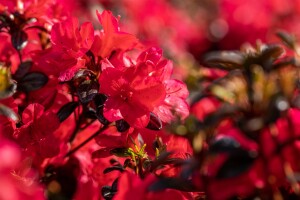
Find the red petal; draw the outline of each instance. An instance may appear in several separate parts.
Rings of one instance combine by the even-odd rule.
[[[127,121],[131,127],[141,128],[146,127],[149,122],[150,118],[150,111],[141,106],[136,104],[132,102],[126,102],[128,103],[124,103],[119,107],[122,115],[126,122]]]
[[[78,71],[80,69],[85,68],[85,60],[83,59],[78,59],[76,65],[71,67],[64,71],[60,73],[59,78],[58,78],[60,82],[63,82],[71,80],[75,75]]]
[[[141,53],[137,59],[137,62],[146,62],[148,60],[152,61],[155,64],[157,64],[160,59],[161,59],[162,55],[162,50],[158,48],[152,47]]]
[[[102,72],[103,71],[108,68],[115,68],[108,59],[104,58],[106,59],[102,60],[101,65]]]
[[[107,63],[103,65],[107,68],[101,73],[99,81],[100,85],[100,93],[103,93],[109,96],[114,96],[119,94],[122,85],[128,84],[128,77],[123,75],[125,74],[121,71],[112,67],[107,67]]]
[[[120,98],[115,98],[109,97],[106,101],[104,105],[104,107],[103,114],[106,119],[113,122],[114,121],[118,120],[123,118],[123,117],[120,111],[120,108],[123,103],[123,100]]]
[[[76,45],[75,41],[76,33],[77,32],[78,32],[79,23],[77,19],[75,18],[68,18],[67,20],[61,23],[54,24],[51,31],[51,41],[55,44],[60,46],[65,47],[72,49],[74,49],[74,45]]]
[[[181,81],[173,79],[174,80],[165,80],[164,82],[166,90],[167,95],[174,96],[184,99],[188,97],[189,93],[186,85]]]
[[[149,112],[153,110],[156,106],[162,103],[165,97],[166,93],[163,84],[157,83],[148,83],[150,84],[145,84],[144,88],[135,90],[132,96],[132,100],[133,104],[136,104],[144,107],[149,110]]]
[[[118,22],[116,18],[112,15],[111,11],[104,10],[101,14],[97,10],[96,12],[98,19],[102,26],[105,32],[105,33],[110,34],[114,33],[119,31],[118,24]]]
[[[120,132],[118,132],[115,126],[112,126],[105,131],[98,135],[95,139],[97,143],[100,147],[107,147],[111,148],[122,147],[126,146],[127,134],[125,133],[120,134]]]
[[[57,142],[57,138],[55,138],[53,134],[49,134],[47,137],[39,141],[40,142],[36,145],[36,149],[39,153],[42,159],[43,158],[48,158],[53,157],[59,154],[60,148],[60,144],[61,143]]]
[[[22,119],[23,123],[26,124],[32,121],[34,121],[39,118],[41,117],[44,112],[44,107],[42,105],[36,103],[28,105],[24,111],[23,110]]]
[[[118,22],[116,18],[114,17],[110,11],[103,11],[101,15],[97,10],[97,15],[99,20],[103,27],[104,33],[104,34],[100,36],[97,36],[91,48],[95,55],[102,56],[100,57],[105,58],[109,56],[113,50],[120,49],[124,51],[133,48],[138,42],[137,38],[131,34],[125,33],[119,31]]]
[[[92,45],[94,38],[94,29],[92,23],[88,22],[86,22],[82,24],[80,28],[80,35],[82,40],[81,43],[81,48],[85,48],[87,52],[88,49],[89,50]]]

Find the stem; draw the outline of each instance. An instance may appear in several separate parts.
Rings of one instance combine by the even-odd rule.
[[[72,142],[75,138],[77,134],[78,131],[86,129],[88,127],[96,121],[94,120],[90,121],[92,122],[86,124],[86,125],[81,127],[76,125],[76,127],[73,132],[69,140],[69,142]],[[80,118],[79,122],[80,124],[81,120]]]
[[[80,144],[76,147],[68,152],[64,157],[67,157],[73,154],[89,142],[103,131],[107,129],[109,126],[107,125],[102,126],[98,131],[97,131],[93,134]]]
[[[22,55],[20,50],[17,50],[18,55],[20,62],[21,64],[22,62]]]
[[[81,116],[80,114],[78,118],[75,110],[74,112],[75,117],[75,121],[76,125],[74,130],[69,139],[69,142],[72,142],[74,140],[77,133],[80,127],[81,122],[82,118],[82,114]]]
[[[90,123],[88,123],[80,128],[82,129],[83,131],[85,129],[96,121],[94,118]]]

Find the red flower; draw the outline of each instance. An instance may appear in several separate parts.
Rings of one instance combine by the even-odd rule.
[[[130,34],[123,32],[122,33],[119,29],[118,22],[117,18],[114,17],[110,11],[104,11],[100,14],[97,10],[97,15],[100,22],[103,28],[103,31],[99,33],[101,34],[95,36],[95,40],[92,47],[92,51],[94,55],[99,56],[103,58],[105,58],[109,56],[113,50],[120,50],[125,51],[132,48],[137,44],[138,44],[138,41],[136,37]]]
[[[155,77],[163,83],[165,90],[166,94],[166,98],[164,100],[159,106],[154,108],[153,112],[164,122],[169,122],[175,118],[179,117],[183,119],[187,117],[189,113],[189,109],[187,104],[186,99],[189,93],[185,84],[179,80],[171,79],[171,76],[173,71],[173,67],[172,62],[165,59],[161,59],[162,57],[162,51],[157,48],[151,48],[141,53],[137,60],[138,63],[140,63],[140,70],[142,70],[145,75],[149,75]]]
[[[37,163],[41,162],[44,158],[56,156],[59,152],[59,144],[53,133],[59,126],[59,122],[58,118],[54,113],[50,112],[45,112],[44,107],[39,104],[31,104],[23,111],[22,118],[22,122],[25,124],[20,127],[16,129],[14,133],[14,137],[23,150],[27,155],[32,156]]]
[[[154,112],[156,114],[165,122],[169,122],[174,116],[173,110],[180,116],[185,117],[188,113],[188,107],[184,99],[186,98],[188,93],[186,88],[182,82],[175,80],[169,80],[172,69],[171,64],[166,60],[159,61],[161,57],[161,51],[153,48],[142,53],[137,60],[137,64],[129,67],[116,68],[107,60],[103,60],[102,65],[103,71],[100,77],[100,92],[108,96],[108,98],[104,106],[104,116],[110,121],[115,121],[121,119],[125,119],[132,127],[141,128],[147,126],[150,118],[150,112]]]
[[[166,93],[163,85],[161,81],[157,80],[157,78],[143,74],[138,65],[127,68],[123,68],[123,70],[120,70],[113,67],[107,67],[103,72],[100,77],[100,92],[106,94],[108,98],[104,106],[104,116],[110,121],[115,121],[121,119],[125,119],[131,126],[140,127],[144,127],[148,124],[150,117],[150,112],[164,100]],[[110,61],[106,60],[102,65],[108,65]]]
[[[189,93],[188,92],[186,85],[182,82],[178,80],[170,79],[171,80],[166,80],[163,82],[166,92],[166,97],[162,103],[162,104],[155,108],[153,112],[164,122],[169,122],[177,117],[179,117],[182,119],[186,118],[189,114],[189,110],[188,105],[185,99],[187,98]]]
[[[79,21],[75,18],[70,18],[65,21],[54,25],[51,32],[51,40],[54,45],[50,53],[49,58],[55,62],[55,57],[59,57],[60,63],[57,63],[61,68],[63,70],[60,74],[59,81],[67,81],[71,79],[79,69],[85,67],[85,60],[82,58],[92,45],[94,38],[94,30],[92,24],[88,22],[83,23],[79,28]]]
[[[77,18],[69,18],[65,21],[60,23],[55,24],[52,28],[51,35],[51,39],[52,43],[56,45],[56,47],[61,49],[66,53],[75,58],[83,56],[90,48],[93,42],[94,36],[94,30],[92,24],[88,22],[83,23],[79,28],[79,23]]]

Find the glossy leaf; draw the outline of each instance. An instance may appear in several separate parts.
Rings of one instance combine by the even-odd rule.
[[[241,175],[241,174],[246,172],[252,165],[254,163],[255,157],[251,156],[251,153],[243,149],[238,149],[231,153],[228,158],[219,170],[216,177],[219,179],[232,178]]]
[[[88,107],[86,111],[84,112],[84,116],[89,119],[97,119],[96,112],[96,110],[92,109],[94,108]]]
[[[28,40],[28,36],[27,35],[24,31],[20,30],[15,30],[17,31],[12,31],[11,36],[11,40],[12,44],[15,49],[20,50],[24,48],[27,44]]]
[[[162,127],[162,123],[158,116],[151,112],[150,115],[150,120],[147,126],[145,127],[151,130],[160,130]]]
[[[121,157],[127,157],[131,156],[130,152],[129,152],[128,148],[114,148],[116,149],[112,149],[110,152],[115,155]]]
[[[111,200],[113,197],[114,193],[112,191],[111,186],[103,186],[101,189],[101,193],[103,198],[106,200]]]
[[[99,107],[98,107],[96,111],[96,116],[99,121],[104,125],[108,125],[110,122],[104,117],[103,112],[103,106]]]
[[[16,80],[17,78],[17,80],[21,78],[29,71],[33,64],[33,62],[31,61],[25,61],[21,63],[19,64],[21,65],[19,65],[17,70],[14,75],[13,75]]]
[[[117,187],[119,178],[117,178],[117,180],[116,178],[112,184],[112,190],[116,192],[117,191]]]
[[[66,119],[72,114],[79,104],[77,103],[79,102],[70,102],[61,107],[57,114],[58,117],[60,122],[62,122]]]
[[[162,152],[157,158],[157,159],[152,162],[151,165],[150,171],[154,171],[156,169],[160,166],[164,164],[165,164],[166,161],[171,154],[171,152]]]
[[[205,56],[204,61],[207,65],[212,67],[216,67],[228,70],[237,69],[242,67],[244,60],[244,56],[241,52],[229,51],[220,51],[218,52],[214,52],[210,53]]]
[[[295,49],[296,42],[296,38],[290,34],[284,31],[280,31],[275,34],[287,45],[285,46],[289,47],[291,49]]]
[[[286,51],[279,45],[268,45],[261,53],[260,57],[265,60],[268,59],[272,58],[275,59],[281,56]]]
[[[120,179],[116,178],[118,179],[115,179],[111,186],[103,186],[101,189],[101,193],[103,197],[105,200],[109,200],[113,199],[114,195],[116,194],[117,190],[118,180]]]
[[[18,83],[18,89],[25,92],[28,92],[40,89],[42,87],[48,82],[48,77],[44,74],[40,72],[29,72],[31,73],[27,73]]]
[[[74,76],[73,79],[78,79],[87,77],[94,78],[95,78],[95,74],[90,70],[86,69],[79,69]]]
[[[89,102],[98,94],[99,86],[98,82],[97,82],[93,80],[85,80],[79,85],[77,91],[79,98],[82,103],[87,103]]]
[[[122,172],[124,171],[124,168],[121,166],[116,165],[116,166],[109,167],[104,170],[103,173],[106,174],[108,173],[116,170]]]
[[[97,94],[94,98],[94,102],[97,107],[103,106],[103,105],[105,102],[107,98],[106,95],[102,94]]]
[[[220,138],[216,138],[211,142],[209,150],[212,153],[219,153],[228,152],[232,152],[236,150],[240,147],[240,144],[233,138],[229,136],[223,136]]]
[[[114,123],[116,123],[116,127],[119,132],[123,132],[128,130],[130,127],[130,126],[125,120],[121,119],[122,120],[118,120]]]

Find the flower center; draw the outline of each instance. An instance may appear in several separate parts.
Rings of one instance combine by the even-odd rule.
[[[120,93],[120,97],[126,102],[132,97],[133,93],[133,92],[128,90],[122,89],[121,89]]]

